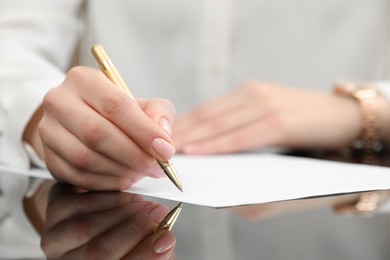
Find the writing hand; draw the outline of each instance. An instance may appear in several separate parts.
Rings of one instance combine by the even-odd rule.
[[[139,104],[124,94],[100,71],[85,67],[76,67],[69,71],[64,82],[59,86],[53,89],[45,96],[43,104],[43,115],[38,127],[43,149],[42,155],[48,168],[54,177],[60,181],[67,182],[79,187],[91,190],[119,190],[128,188],[143,176],[159,177],[165,176],[155,159],[166,160],[170,159],[175,152],[171,135],[170,127],[175,115],[175,109],[169,101],[161,99],[147,100],[138,100]]]

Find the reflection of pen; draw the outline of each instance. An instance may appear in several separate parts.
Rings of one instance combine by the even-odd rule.
[[[170,211],[157,227],[156,226],[155,232],[162,230],[171,230],[181,211],[183,206],[183,203],[181,203],[178,205]]]
[[[116,68],[104,50],[102,46],[97,44],[92,47],[92,52],[99,65],[100,68],[105,75],[118,87],[125,93],[134,100],[135,100],[134,96],[133,96]],[[182,191],[183,191],[181,182],[176,172],[174,165],[169,161],[163,161],[157,160],[160,166],[164,171],[171,181]]]

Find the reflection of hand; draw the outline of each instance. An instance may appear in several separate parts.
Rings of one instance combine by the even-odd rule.
[[[322,207],[329,207],[342,203],[342,204],[350,202],[355,201],[358,195],[350,194],[352,195],[347,195],[330,197],[326,197],[314,199],[306,199],[287,201],[269,203],[238,207],[233,208],[233,211],[237,213],[243,217],[247,219],[254,220],[260,220],[294,212],[312,209]]]
[[[346,98],[327,93],[309,91],[256,82],[246,84],[223,96],[202,104],[178,119],[174,126],[174,139],[177,150],[189,154],[201,154],[224,153],[255,149],[265,147],[314,148],[338,148],[348,144],[358,136],[361,128],[360,112],[357,103],[351,99]]]
[[[167,213],[168,209],[164,206],[143,200],[142,196],[119,192],[87,192],[77,191],[73,186],[55,185],[51,191],[46,216],[45,230],[42,236],[41,247],[49,259],[167,259],[174,259],[174,248],[176,240],[171,232],[165,230],[153,233],[154,229]]]
[[[174,107],[169,101],[158,99],[147,101],[139,100],[139,104],[120,91],[102,72],[87,67],[78,67],[71,70],[62,84],[58,87],[53,89],[45,96],[43,104],[43,117],[38,127],[43,146],[45,162],[55,178],[89,190],[116,190],[125,189],[129,187],[140,178],[146,175],[157,177],[165,176],[153,158],[164,160],[170,159],[175,151],[170,135],[170,126],[174,119],[175,113]]]

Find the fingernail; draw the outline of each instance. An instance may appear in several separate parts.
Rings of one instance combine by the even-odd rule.
[[[151,177],[160,178],[164,177],[166,176],[164,172],[160,166],[156,163],[154,165],[150,167],[148,171],[151,176]]]
[[[156,254],[162,254],[166,252],[176,245],[176,239],[173,234],[169,231],[164,231],[161,233],[163,233],[156,241],[153,246],[153,249]]]
[[[162,219],[169,213],[169,209],[166,207],[162,205],[159,205],[153,209],[149,212],[149,218],[153,221],[157,223],[161,222]]]
[[[201,146],[199,144],[193,143],[191,144],[185,145],[182,149],[183,153],[186,154],[196,154],[201,152]]]
[[[148,209],[152,207],[155,203],[154,203],[150,201],[145,201],[144,204],[143,203],[145,209]]]
[[[155,138],[152,142],[152,146],[156,153],[162,158],[168,160],[175,154],[175,148],[170,144],[168,142],[161,138]]]
[[[165,117],[161,117],[160,119],[160,123],[159,121],[161,127],[171,136],[172,135],[172,131],[171,126],[169,122]]]

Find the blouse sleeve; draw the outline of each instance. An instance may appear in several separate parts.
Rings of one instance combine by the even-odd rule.
[[[28,157],[23,147],[22,135],[27,123],[40,104],[43,97],[51,88],[60,84],[64,77],[64,72],[68,67],[78,40],[82,27],[80,12],[82,2],[78,0],[54,1],[5,0],[0,2],[0,116],[1,120],[0,127],[0,164],[28,169],[29,165]]]
[[[382,82],[377,82],[377,84],[375,85],[377,85],[381,92],[389,101],[390,103],[390,81],[380,81]]]
[[[52,88],[58,85],[63,81],[65,73],[70,64],[83,28],[82,9],[84,4],[82,0],[11,0],[0,0],[0,166],[4,169],[14,169],[28,173],[34,166],[24,145],[22,139],[24,129],[33,114],[40,105],[44,95]],[[44,258],[39,246],[39,237],[27,219],[22,206],[24,196],[37,186],[37,179],[0,171],[0,259]]]

